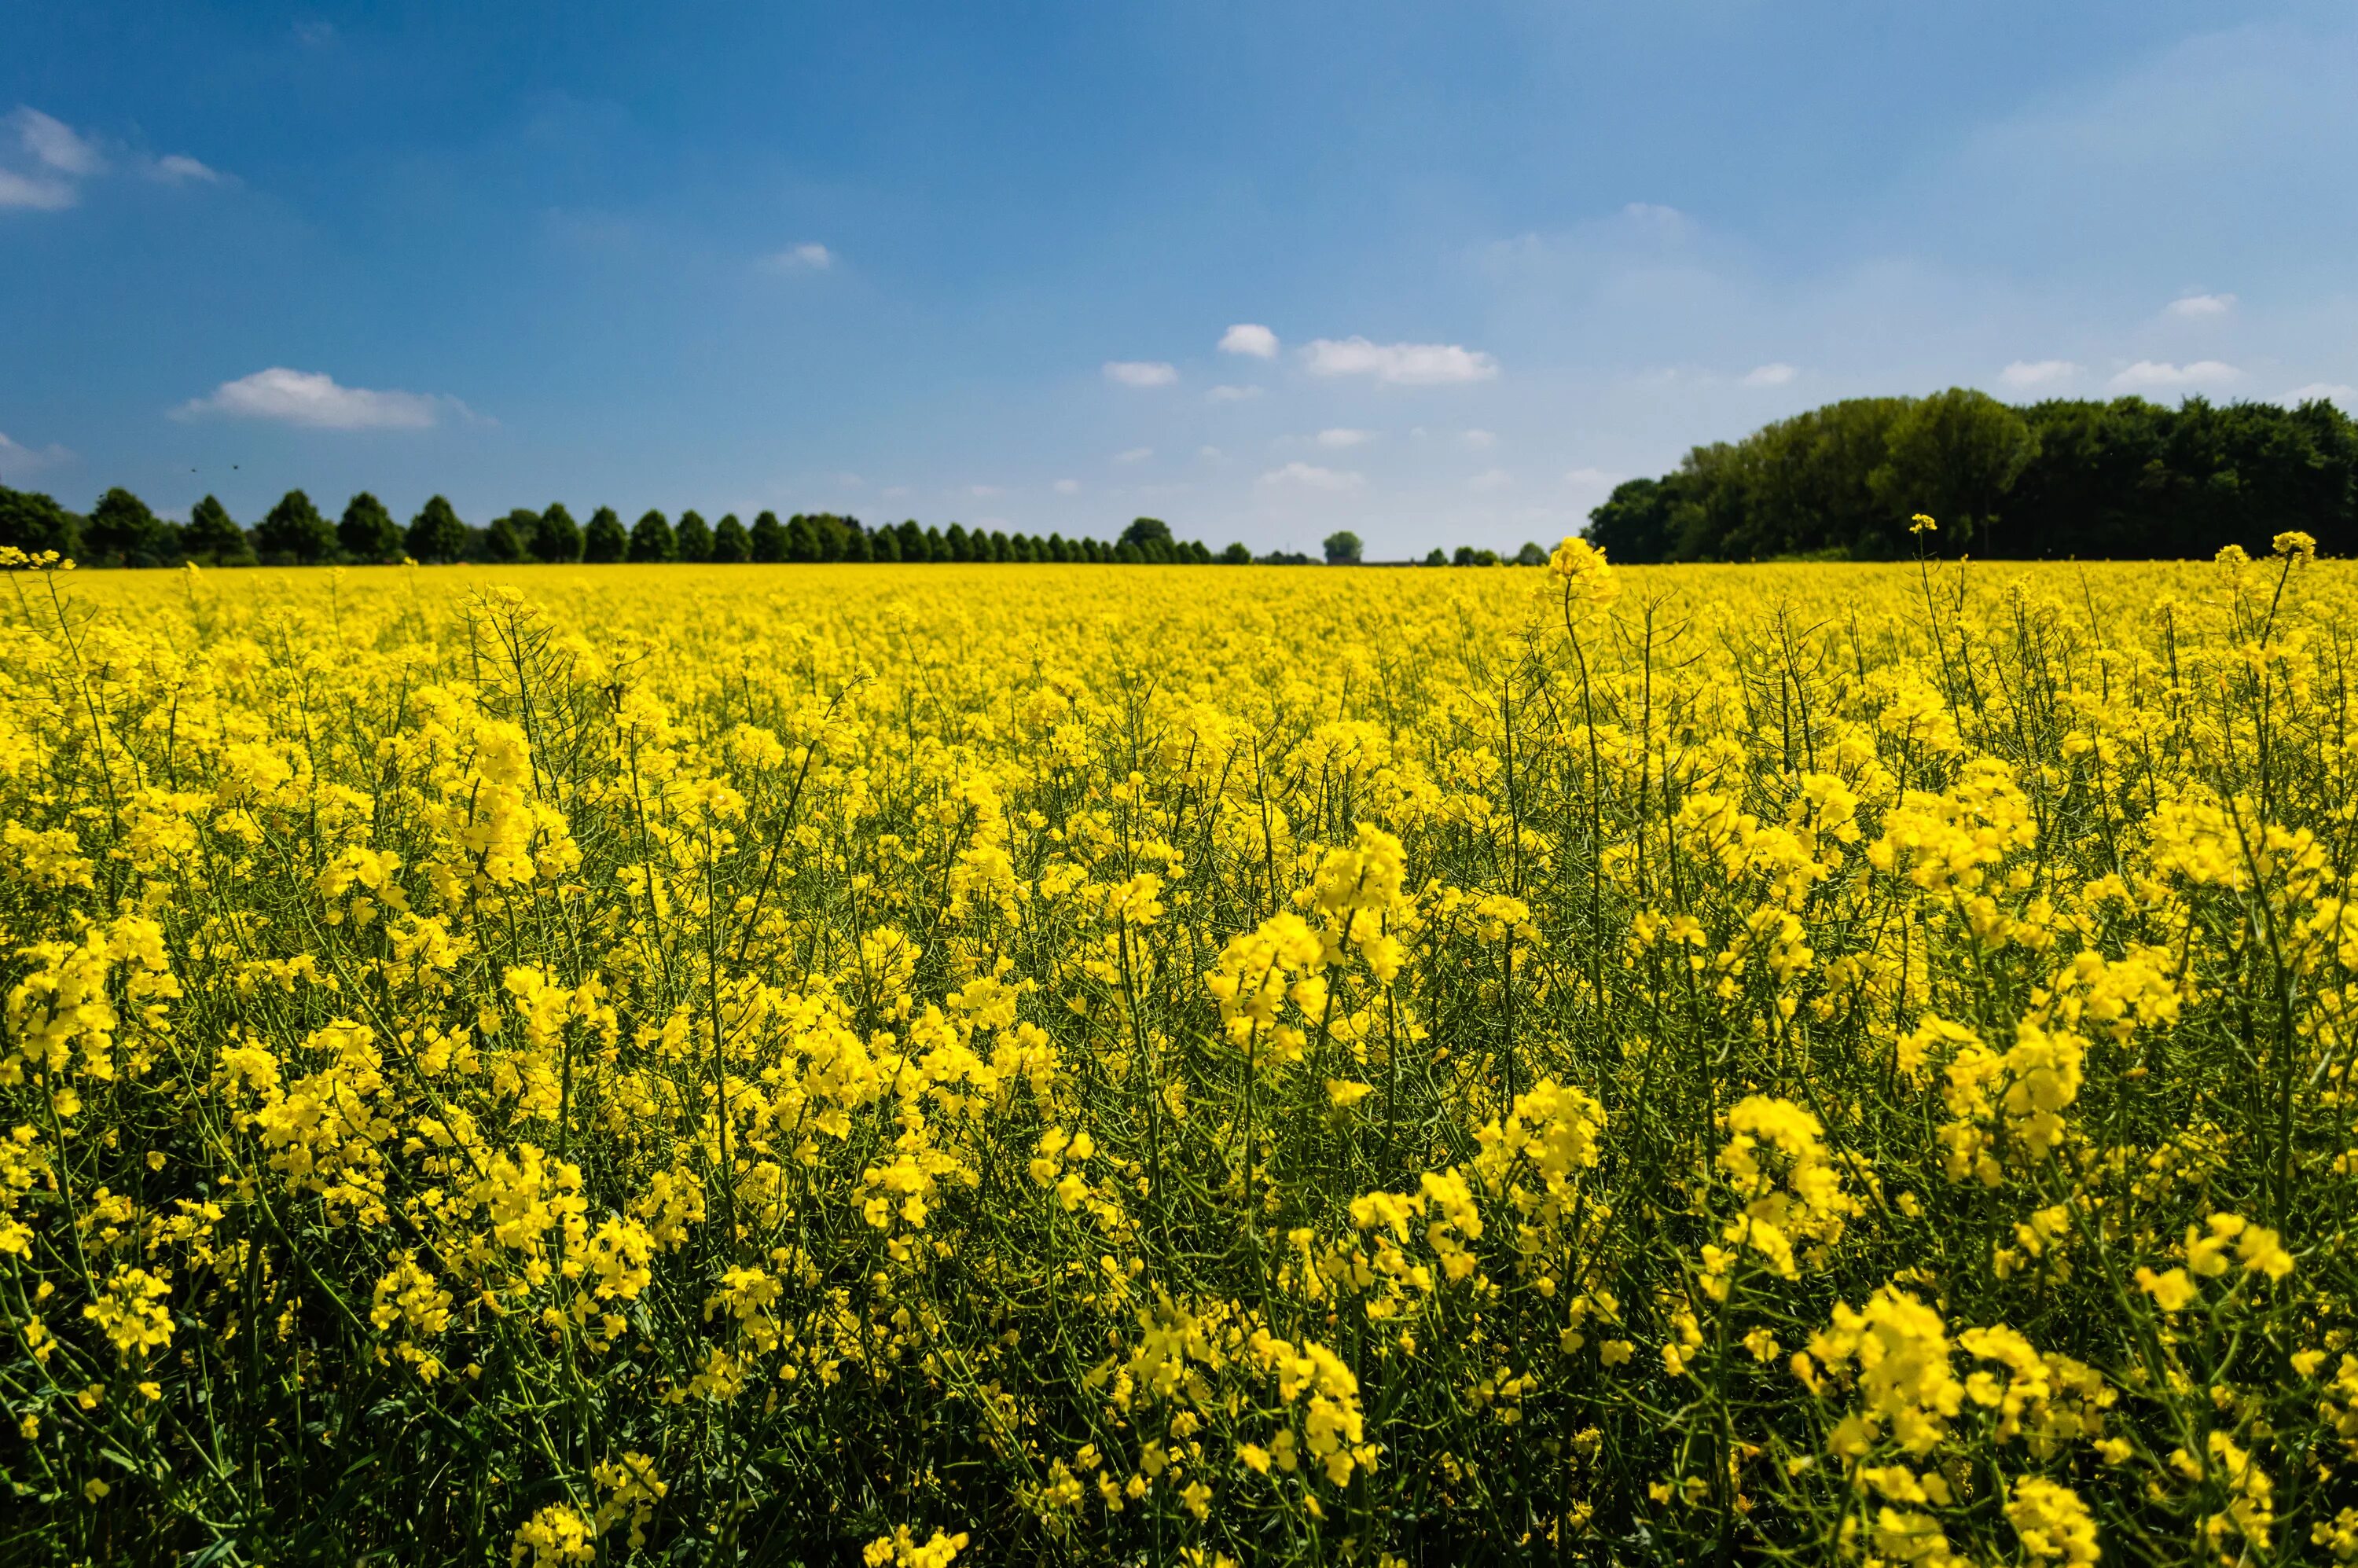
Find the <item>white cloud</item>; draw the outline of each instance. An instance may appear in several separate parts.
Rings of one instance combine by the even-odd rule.
[[[104,161],[94,145],[55,118],[28,106],[19,106],[9,117],[24,147],[46,167],[70,177],[80,178],[98,173],[104,168]]]
[[[1225,455],[1220,448],[1211,445],[1205,445],[1199,448],[1198,456],[1202,461],[1217,463],[1224,460]]]
[[[1138,388],[1148,388],[1170,384],[1177,380],[1176,367],[1165,362],[1130,362],[1109,361],[1103,365],[1103,373],[1107,379],[1119,384]]]
[[[2025,389],[2057,386],[2070,382],[2081,373],[2082,367],[2070,361],[2052,359],[2035,362],[2017,361],[2009,363],[1999,373],[1999,380],[2008,387]]]
[[[1797,378],[1798,373],[1795,367],[1783,362],[1770,362],[1755,367],[1742,378],[1742,384],[1751,387],[1767,387],[1786,385]]]
[[[1051,487],[1055,492],[1061,495],[1071,495],[1078,493],[1082,487],[1077,480],[1067,478],[1055,481]]]
[[[1143,461],[1152,457],[1153,449],[1146,447],[1139,447],[1127,449],[1115,455],[1111,460],[1119,464],[1131,464]]]
[[[174,153],[157,160],[147,169],[150,178],[170,184],[183,184],[190,182],[221,183],[224,178],[221,173],[191,157]]]
[[[989,498],[997,496],[1004,492],[999,486],[978,483],[968,485],[965,493],[975,498]]]
[[[1345,427],[1334,427],[1321,430],[1314,438],[1319,446],[1330,449],[1346,449],[1363,445],[1373,439],[1373,431]]]
[[[465,412],[464,406],[447,396],[344,387],[324,373],[274,367],[222,384],[210,395],[186,403],[172,412],[176,418],[192,418],[211,416],[267,419],[308,427],[352,430],[371,428],[427,428],[436,424],[445,406]]]
[[[14,477],[18,477],[72,461],[73,454],[63,447],[53,443],[41,449],[29,449],[16,441],[4,433],[0,433],[0,484]]]
[[[1257,398],[1263,395],[1263,389],[1258,386],[1221,384],[1213,387],[1206,393],[1206,401],[1214,403],[1242,401]]]
[[[1384,384],[1405,385],[1465,384],[1496,378],[1499,366],[1493,355],[1455,345],[1397,343],[1382,345],[1357,336],[1347,340],[1315,340],[1303,351],[1309,373],[1322,376],[1368,375]]]
[[[2167,314],[2182,319],[2203,319],[2219,317],[2231,313],[2236,303],[2236,296],[2231,293],[2189,295],[2176,299],[2166,308]]]
[[[1229,326],[1217,343],[1219,351],[1262,359],[1274,358],[1279,350],[1279,339],[1271,329],[1260,324],[1241,323]]]
[[[1289,487],[1331,493],[1345,492],[1361,488],[1365,482],[1365,476],[1356,471],[1334,470],[1296,460],[1260,476],[1260,482],[1266,485]]]
[[[1494,432],[1479,428],[1470,428],[1462,432],[1459,438],[1462,444],[1470,449],[1479,450],[1487,450],[1497,446],[1498,438]]]
[[[1585,499],[1593,497],[1595,502],[1602,502],[1628,476],[1592,467],[1585,466],[1569,470],[1564,476],[1564,482],[1567,487]]]
[[[2277,401],[2285,406],[2296,406],[2306,402],[2321,400],[2336,404],[2347,411],[2358,412],[2358,387],[2341,384],[2313,383],[2286,392]]]
[[[886,487],[880,492],[882,496],[891,499],[902,499],[906,497],[912,492],[908,485],[892,485]]]
[[[1509,487],[1513,483],[1511,475],[1502,469],[1493,468],[1474,476],[1467,481],[1468,488],[1480,492],[1491,492]]]
[[[2195,362],[2182,366],[2169,362],[2140,361],[2114,375],[2109,384],[2113,390],[2125,392],[2176,389],[2242,380],[2243,373],[2235,367],[2217,361]]]
[[[1634,201],[1624,205],[1622,215],[1634,221],[1661,224],[1682,222],[1685,217],[1679,210],[1667,205],[1639,201]]]
[[[764,257],[761,264],[764,270],[781,273],[828,270],[838,258],[826,245],[813,241],[795,244]]]
[[[70,182],[60,178],[26,176],[0,168],[0,209],[26,209],[38,211],[55,211],[72,206],[77,199],[76,189]]]

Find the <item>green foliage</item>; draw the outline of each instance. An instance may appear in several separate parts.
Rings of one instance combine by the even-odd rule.
[[[527,509],[516,509],[494,520],[486,529],[481,545],[483,559],[499,564],[519,564],[530,558],[530,542],[536,533],[538,517]]]
[[[713,530],[709,559],[718,564],[743,564],[752,559],[752,542],[743,525],[734,513],[725,514]]]
[[[90,564],[142,567],[161,565],[178,555],[178,533],[171,524],[157,517],[136,495],[122,487],[109,489],[92,509],[82,529],[82,546],[90,557]],[[301,493],[290,492],[290,500]]]
[[[333,558],[339,546],[336,528],[320,514],[303,490],[288,491],[254,529],[254,546],[265,562],[272,564],[314,565]]]
[[[189,522],[182,531],[182,548],[190,558],[207,566],[239,566],[254,564],[255,557],[250,538],[217,498],[208,493],[192,510]]]
[[[52,549],[71,559],[81,549],[81,519],[45,493],[16,491],[0,486],[0,544],[35,554]]]
[[[633,563],[660,563],[676,559],[676,540],[671,525],[660,511],[650,509],[634,524],[631,533],[627,558]]]
[[[629,551],[630,540],[613,508],[601,506],[593,515],[585,531],[582,559],[588,563],[611,564],[622,562]]]
[[[699,514],[692,509],[683,513],[675,533],[676,558],[688,562],[705,562],[712,559],[714,546],[712,532]]]
[[[389,512],[373,493],[363,491],[352,496],[337,526],[337,540],[344,556],[362,563],[397,562],[405,550],[402,530]],[[191,556],[199,553],[192,541],[189,546]],[[193,542],[195,524],[192,517],[189,535]]]
[[[1234,566],[1249,565],[1252,559],[1251,553],[1248,546],[1239,541],[1231,543],[1222,550],[1218,557],[1220,564]]]
[[[773,511],[764,510],[757,517],[750,532],[752,557],[755,563],[773,564],[787,560],[785,529]]]
[[[1363,542],[1357,534],[1348,530],[1340,530],[1326,536],[1322,545],[1325,559],[1328,565],[1357,565],[1362,561]]]
[[[410,523],[406,541],[408,557],[423,564],[449,564],[463,559],[470,543],[467,527],[446,497],[438,494],[431,496]]]
[[[570,564],[580,559],[584,548],[581,530],[562,503],[553,503],[538,515],[531,541],[532,554],[536,560],[550,564]]]

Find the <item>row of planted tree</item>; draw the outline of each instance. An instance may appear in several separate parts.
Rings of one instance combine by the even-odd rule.
[[[930,561],[1246,564],[1254,558],[1241,543],[1216,555],[1200,542],[1179,541],[1162,520],[1138,517],[1113,542],[949,526],[923,526],[914,520],[870,528],[849,515],[760,513],[748,526],[733,512],[710,524],[692,509],[674,520],[651,509],[627,528],[611,507],[599,507],[583,524],[560,503],[538,512],[518,508],[480,527],[467,524],[442,495],[431,497],[405,527],[372,492],[360,492],[332,521],[301,491],[291,491],[250,529],[241,525],[213,495],[198,502],[185,524],[160,517],[127,489],[110,489],[86,515],[72,514],[46,494],[0,489],[0,544],[33,552],[53,549],[87,566],[163,567],[187,561],[218,566],[459,561],[498,563]]]

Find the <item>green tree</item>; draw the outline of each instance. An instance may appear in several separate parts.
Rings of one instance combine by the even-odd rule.
[[[629,552],[630,538],[613,508],[601,506],[595,513],[584,531],[583,561],[595,564],[611,564],[622,562]]]
[[[650,508],[634,524],[631,532],[627,558],[633,563],[657,563],[672,561],[676,558],[676,540],[670,524],[660,511]]]
[[[338,549],[337,529],[319,513],[306,492],[298,489],[288,492],[254,528],[254,546],[265,562],[315,565],[333,558]]]
[[[81,550],[81,519],[47,494],[0,488],[0,544],[33,553],[53,550],[70,559]]]
[[[817,541],[815,559],[825,562],[841,561],[848,558],[849,529],[844,519],[832,514],[819,514],[809,519]]]
[[[484,559],[500,564],[519,564],[530,558],[530,544],[537,530],[538,517],[527,509],[516,509],[497,518],[486,529],[481,545]]]
[[[894,529],[898,535],[901,561],[912,563],[923,563],[932,559],[929,534],[913,519],[906,519]]]
[[[785,529],[773,511],[764,510],[757,517],[750,531],[752,558],[755,563],[773,564],[787,559]]]
[[[713,543],[711,530],[698,513],[691,509],[683,513],[676,530],[676,559],[688,562],[704,562],[712,559]]]
[[[1163,563],[1173,559],[1174,539],[1168,524],[1159,518],[1137,517],[1125,528],[1117,544],[1135,548],[1141,562]]]
[[[429,498],[408,526],[406,541],[407,556],[423,564],[447,564],[463,559],[471,542],[467,527],[446,497],[437,494]]]
[[[936,551],[936,558],[957,562],[970,562],[974,557],[974,551],[968,533],[961,524],[955,521],[942,534],[943,547]]]
[[[784,529],[784,558],[790,562],[811,563],[820,559],[820,540],[818,531],[809,515],[796,513],[789,519]]]
[[[1549,552],[1536,542],[1527,541],[1518,551],[1513,558],[1513,564],[1527,567],[1545,566],[1551,557]]]
[[[177,532],[171,524],[157,517],[135,494],[118,486],[107,491],[93,507],[82,528],[82,543],[91,565],[138,567],[158,566],[178,554]]]
[[[1913,403],[1892,424],[1886,438],[1886,460],[1868,475],[1868,487],[1889,512],[1895,554],[1909,514],[1920,512],[1935,516],[1944,536],[1936,542],[1949,546],[1971,543],[1986,553],[2002,502],[2037,450],[2037,438],[2022,415],[1979,391],[1953,388]]]
[[[897,529],[890,525],[882,525],[868,537],[871,559],[879,563],[898,563],[901,558],[901,539]]]
[[[362,563],[396,562],[403,554],[403,535],[399,524],[373,493],[362,491],[352,496],[336,527],[338,543],[345,557]]]
[[[1340,530],[1325,537],[1322,546],[1327,565],[1357,565],[1362,561],[1363,542],[1356,533],[1347,530]]]
[[[847,562],[863,563],[873,559],[874,546],[872,537],[856,518],[847,517],[842,520],[844,527],[841,558]]]
[[[219,499],[209,493],[195,505],[182,535],[182,546],[190,558],[210,566],[237,566],[252,564],[255,556],[245,530],[236,524]]]
[[[725,514],[713,530],[709,559],[718,564],[741,564],[752,559],[752,544],[744,527],[734,513]]]
[[[584,546],[582,531],[562,503],[553,503],[538,515],[531,541],[531,550],[535,558],[546,564],[571,564],[581,559]]]
[[[1448,557],[1443,549],[1437,546],[1430,551],[1422,563],[1425,567],[1446,567],[1449,563]]]
[[[1235,566],[1249,565],[1252,561],[1251,551],[1242,541],[1237,541],[1225,547],[1218,557],[1220,564]]]

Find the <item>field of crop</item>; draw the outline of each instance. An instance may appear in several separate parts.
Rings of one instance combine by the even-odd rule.
[[[2358,1169],[2348,1012],[2358,1006],[2358,575],[2288,536],[2278,557],[2184,565],[1611,568],[1574,544],[1543,570],[782,567],[10,574],[0,590],[0,1560],[199,1563],[1435,1563],[1513,1556],[1593,1562],[2262,1563],[2358,1558]]]

